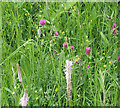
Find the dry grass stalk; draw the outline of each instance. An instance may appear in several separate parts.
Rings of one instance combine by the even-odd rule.
[[[19,64],[17,64],[17,68],[19,81],[22,82],[21,72],[20,69]]]
[[[67,83],[67,93],[69,98],[71,98],[71,70],[72,70],[71,66],[73,65],[72,62],[73,61],[67,60],[66,59],[66,63],[65,67],[66,67],[65,71]]]

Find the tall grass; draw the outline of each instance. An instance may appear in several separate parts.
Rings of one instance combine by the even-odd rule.
[[[1,102],[1,95],[2,97],[1,93],[2,81],[2,75],[1,77],[2,70],[0,65],[0,102]],[[1,9],[2,9],[1,4],[0,2],[0,25],[2,25],[2,16],[1,18],[2,14]],[[2,36],[0,35],[0,52],[2,52]],[[2,53],[0,53],[0,64],[2,61]],[[0,34],[2,34],[1,32],[2,30],[2,26],[0,26]],[[0,103],[0,107],[1,107],[1,103]]]
[[[119,24],[118,7],[118,3],[112,2],[114,3],[98,3],[90,2],[92,3],[85,2],[81,3],[77,2],[66,3],[62,3],[57,2],[51,3],[24,2],[16,3],[11,2],[7,3],[2,2],[2,7],[2,61],[0,64],[2,67],[2,106],[18,106],[20,99],[23,95],[26,88],[29,97],[28,106],[46,106],[44,105],[53,106],[114,106],[118,106],[120,99],[118,94],[120,89],[119,74],[119,61],[116,59],[119,54],[119,33],[118,29]],[[65,60],[70,60],[73,62],[71,78],[71,97],[69,102],[66,87],[67,87],[65,75]],[[22,77],[23,81],[22,80],[23,86],[19,81],[17,74],[17,69],[16,64],[19,63]],[[65,48],[61,45],[66,41],[69,43],[68,46],[74,45],[75,49],[70,51],[69,48]],[[111,31],[114,22],[117,26],[117,33],[114,35]],[[39,23],[40,19],[46,19],[46,25],[40,27]],[[91,47],[91,51],[90,56],[85,54],[86,47]],[[13,69],[15,73],[16,83],[16,90],[14,87]],[[53,35],[57,30],[59,34],[57,38]],[[41,36],[37,32],[39,28],[41,31]],[[91,66],[88,69],[87,65]],[[55,49],[56,53],[53,53]],[[79,64],[75,63],[79,61]]]

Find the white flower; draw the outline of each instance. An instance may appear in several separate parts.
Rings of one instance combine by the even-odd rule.
[[[15,93],[16,92],[11,93],[14,95]]]
[[[18,104],[20,104],[24,107],[28,106],[27,105],[28,97],[27,93],[27,89],[26,88],[23,96],[20,100],[20,103]]]

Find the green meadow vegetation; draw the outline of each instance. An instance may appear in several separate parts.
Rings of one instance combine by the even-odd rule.
[[[119,28],[118,28],[120,19],[118,7],[119,6],[118,2],[103,2],[99,3],[91,2],[71,2],[69,3],[61,2],[2,2],[2,60],[0,64],[2,67],[2,90],[1,88],[2,96],[2,106],[20,106],[20,100],[26,91],[28,97],[27,106],[120,106],[120,79],[119,75],[120,57],[120,49],[119,40],[120,42]],[[72,62],[71,71],[71,97],[68,96],[67,90],[66,73],[65,75],[66,65],[66,60],[70,60]],[[21,72],[22,81],[20,81],[19,76],[18,72]]]

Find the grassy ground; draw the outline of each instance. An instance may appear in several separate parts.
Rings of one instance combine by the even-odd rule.
[[[0,65],[2,65],[2,106],[19,106],[19,99],[23,96],[25,87],[27,89],[28,97],[29,97],[28,106],[42,106],[46,105],[51,106],[93,106],[118,106],[120,101],[119,93],[120,89],[119,72],[118,66],[120,62],[117,59],[118,55],[120,55],[120,49],[119,42],[120,38],[118,29],[119,20],[118,7],[118,3],[96,3],[92,2],[90,3],[86,2],[82,3],[39,3],[26,2],[16,3],[10,2],[8,3],[2,3],[2,61]],[[72,85],[71,94],[71,98],[69,101],[67,94],[66,88],[65,67],[65,60],[70,60],[73,62],[71,80]],[[17,69],[16,64],[19,63],[23,81],[20,84],[18,77]],[[63,48],[63,44],[66,40],[69,44],[69,46],[73,46],[76,48],[73,50],[69,50],[69,48]],[[114,22],[117,26],[116,28],[117,32],[115,35],[111,30]],[[38,23],[42,19],[46,19],[46,25],[42,26]],[[91,47],[90,56],[85,54],[86,50],[86,47]],[[60,35],[56,38],[54,34],[57,30]],[[38,35],[38,29],[41,30],[41,35]],[[87,65],[91,66],[88,69]],[[75,63],[79,61],[79,64]]]

